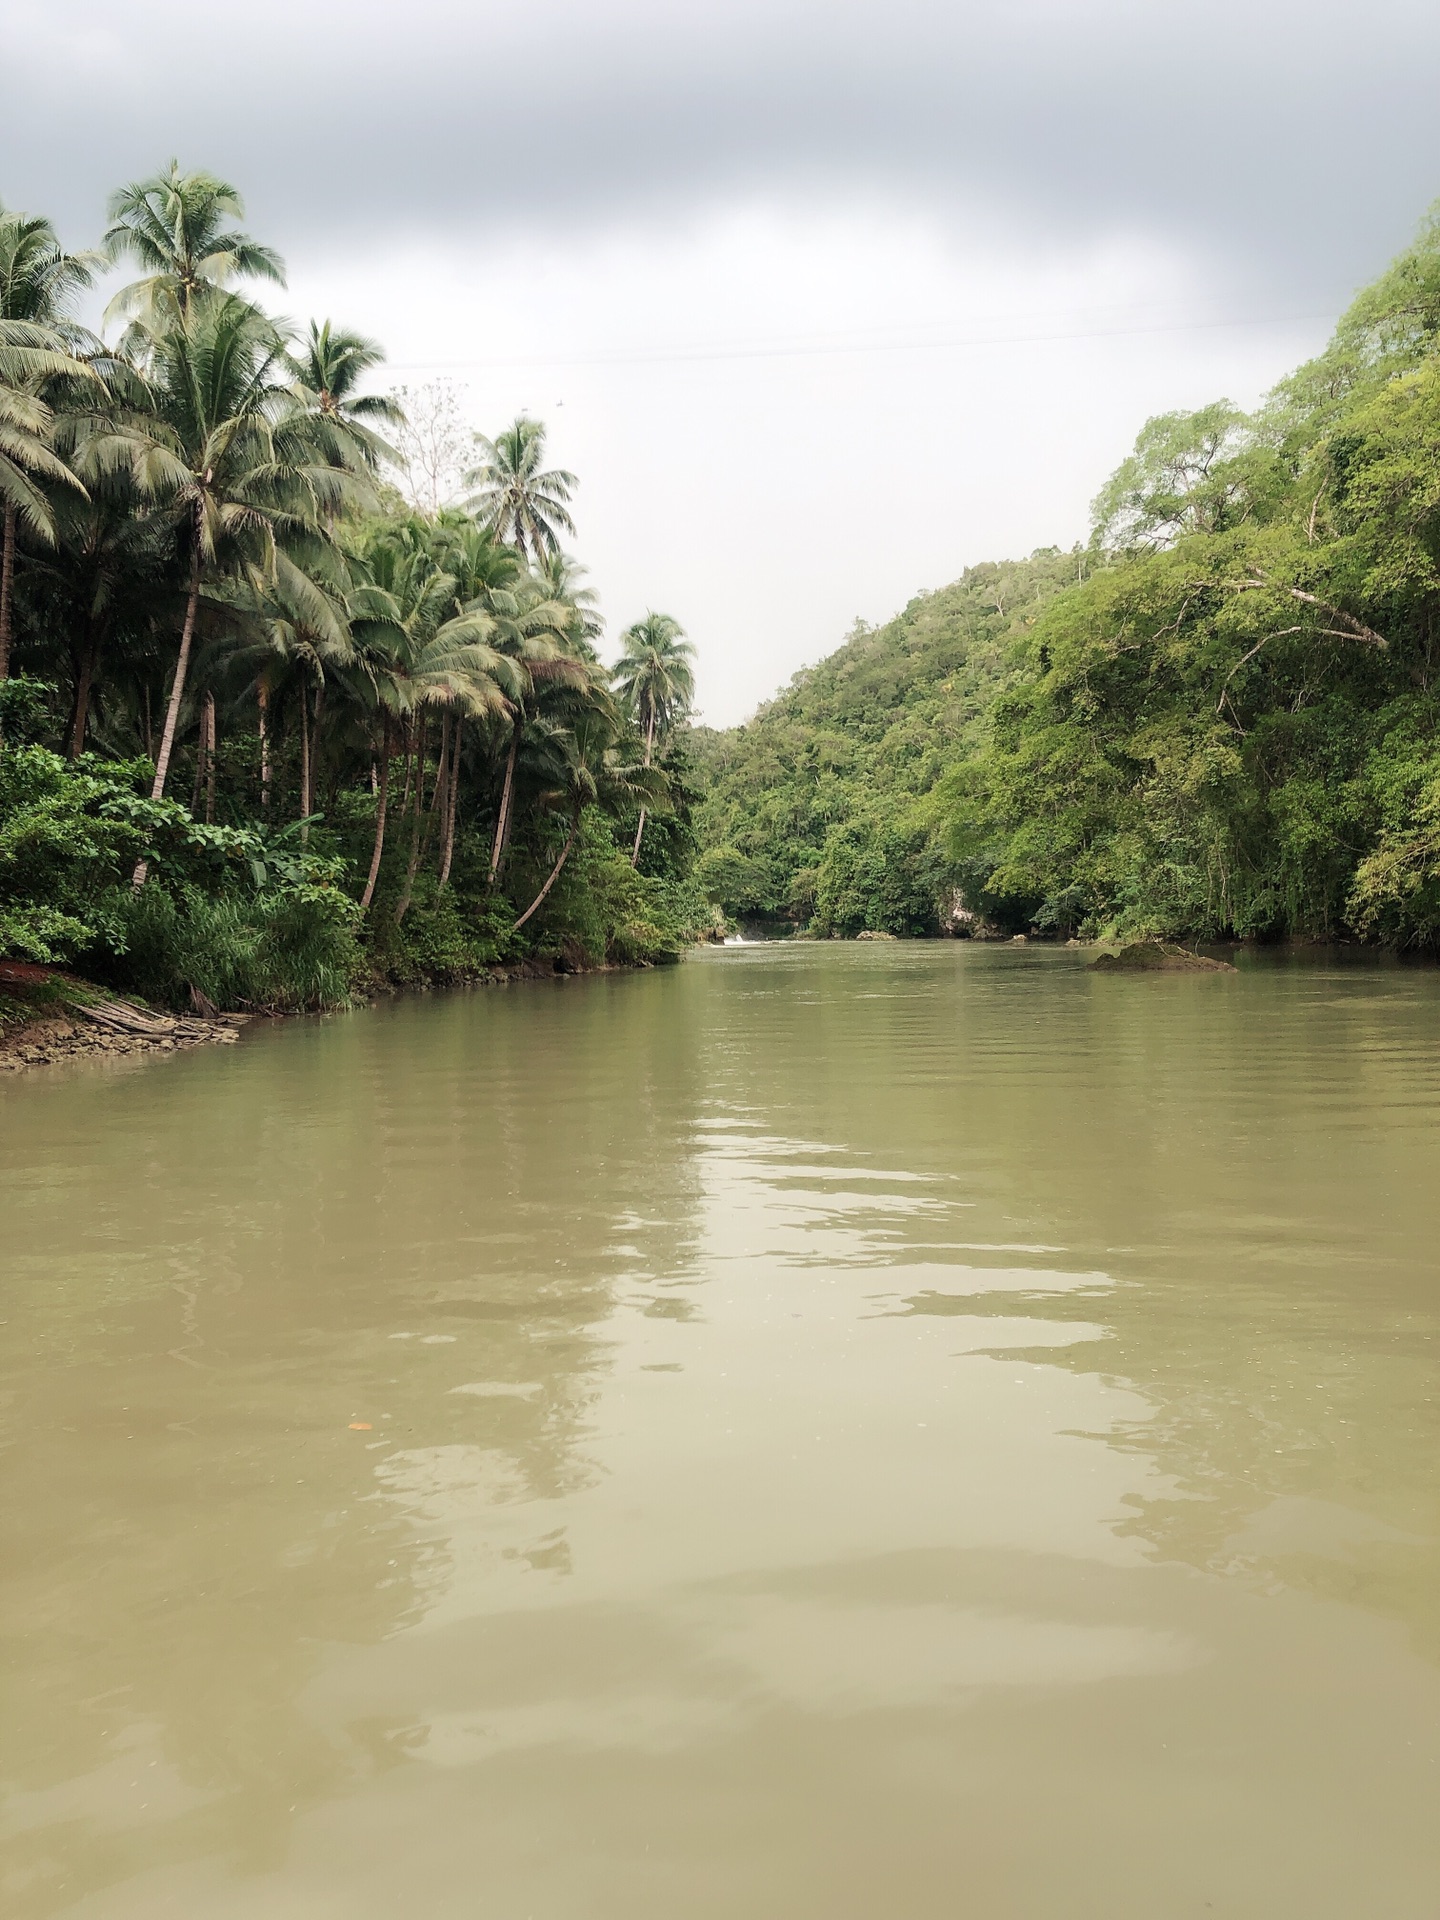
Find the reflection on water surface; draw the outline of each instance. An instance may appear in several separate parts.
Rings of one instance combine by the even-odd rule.
[[[7,1467],[4,1888],[21,1920],[381,1920],[381,1916],[979,1916],[1111,1920],[1214,1914],[1432,1920],[1440,1858],[1440,1428],[1436,1392],[1440,975],[1408,969],[1266,962],[1231,976],[1094,977],[1068,952],[880,944],[711,951],[670,972],[425,1000],[250,1034],[238,1049],[11,1081],[0,1095]]]

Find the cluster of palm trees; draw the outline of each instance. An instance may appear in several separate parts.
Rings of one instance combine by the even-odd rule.
[[[548,899],[590,808],[623,823],[632,864],[640,862],[647,812],[668,803],[658,751],[692,699],[691,650],[674,620],[652,613],[623,635],[620,664],[607,673],[595,649],[601,626],[581,568],[564,552],[575,476],[546,468],[544,427],[524,417],[492,440],[478,436],[466,507],[427,515],[405,501],[390,434],[403,423],[396,401],[368,387],[382,356],[373,341],[323,322],[298,336],[249,297],[254,282],[284,283],[280,257],[239,228],[244,206],[227,182],[176,166],[117,192],[100,249],[66,254],[47,220],[0,212],[0,679],[17,663],[62,691],[64,750],[149,758],[151,798],[164,798],[184,766],[196,817],[293,808],[303,836],[341,793],[374,814],[368,863],[355,863],[362,910],[383,894],[397,926],[409,909],[422,870],[437,893],[452,884],[458,833],[484,844],[483,886],[502,889],[519,825],[545,854],[543,885],[514,923],[523,926]],[[76,302],[102,271],[128,261],[140,272],[106,309],[110,344],[75,320]]]

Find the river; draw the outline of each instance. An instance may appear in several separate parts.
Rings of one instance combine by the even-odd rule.
[[[1073,951],[881,942],[709,950],[673,969],[433,997],[248,1031],[236,1048],[60,1068],[0,1085],[5,1451],[3,1883],[15,1920],[948,1920],[1435,1919],[1440,1881],[1440,972],[1329,959],[1248,961],[1236,976],[1092,976]]]

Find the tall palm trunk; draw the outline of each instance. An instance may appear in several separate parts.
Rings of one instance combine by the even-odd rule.
[[[300,780],[300,812],[302,845],[308,843],[308,821],[311,810],[311,751],[307,689],[302,678],[299,690],[300,702],[301,759]]]
[[[171,688],[150,797],[157,800],[163,797],[182,704],[198,608],[201,560],[198,523],[194,530],[188,596],[179,652]]]
[[[327,686],[322,670],[315,692],[312,719],[310,783],[310,802],[312,811],[318,810],[323,804],[321,797],[323,789],[323,737],[322,726]]]
[[[439,821],[443,845],[444,824],[448,814],[448,804],[452,719],[448,708],[443,716],[435,786],[432,801],[432,816]]]
[[[163,798],[178,722],[198,608],[200,576],[200,549],[198,519],[194,529],[188,598],[182,634],[150,796],[154,801]],[[137,894],[144,887],[148,873],[148,863],[142,858],[137,864],[132,875],[132,888]]]
[[[307,689],[302,681],[300,692],[301,767],[300,772],[300,796],[301,818],[307,817],[310,811],[311,783],[311,760],[309,718],[309,702]]]
[[[439,821],[443,836],[445,825],[445,775],[449,770],[449,714],[445,714],[444,728],[440,742],[440,755],[436,756],[436,782],[430,791],[430,806],[424,806],[424,732],[420,733],[420,790],[415,797],[415,804],[424,810],[424,836],[420,841],[420,864],[424,864],[424,859],[430,850],[430,841]]]
[[[451,767],[448,786],[442,861],[437,887],[438,892],[447,886],[452,865],[457,815],[462,736],[462,721],[457,717],[455,725]]]
[[[268,815],[270,799],[271,777],[270,745],[268,724],[269,690],[267,682],[263,674],[257,683],[258,728],[260,752],[261,786],[261,810],[263,815]]]
[[[407,717],[403,728],[404,754],[404,777],[399,812],[402,819],[406,816],[409,807],[414,771],[414,731],[413,720]]]
[[[195,777],[190,807],[192,817],[198,816],[202,792],[208,791],[212,784],[211,761],[213,753],[214,703],[213,692],[207,689],[201,707],[197,748]]]
[[[18,510],[14,504],[6,503],[3,514],[3,532],[0,536],[0,681],[8,677],[12,636],[13,583],[18,524]]]
[[[499,812],[491,855],[488,884],[494,886],[509,837],[510,808],[512,804],[514,775],[523,716],[517,714],[512,731],[512,736],[506,764]]]
[[[207,690],[205,698],[205,718],[207,741],[206,786],[205,793],[205,821],[207,825],[214,823],[216,783],[217,732],[216,709],[213,691]]]
[[[92,626],[87,634],[77,667],[71,722],[67,751],[70,759],[74,760],[84,751],[90,705],[99,664],[102,643],[100,632]]]
[[[396,907],[394,922],[398,928],[405,915],[411,902],[414,882],[423,849],[421,837],[422,823],[426,828],[425,839],[427,843],[429,822],[424,803],[427,720],[421,719],[416,752],[417,768],[414,789],[412,824],[409,852],[401,895]]]
[[[647,769],[651,766],[652,760],[656,717],[653,705],[648,718],[644,765]],[[639,817],[632,855],[632,868],[637,867],[648,810],[642,805]]]
[[[540,891],[527,909],[515,922],[512,931],[518,931],[538,909],[549,894],[568,858],[576,838],[580,821],[580,814],[578,810],[573,816],[569,833],[560,854]]]
[[[388,720],[383,726],[378,785],[375,835],[369,872],[361,903],[362,913],[368,910],[373,900],[380,869],[385,835],[391,756]]]

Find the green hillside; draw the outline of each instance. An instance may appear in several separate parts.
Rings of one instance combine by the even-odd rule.
[[[1043,553],[1019,567],[980,567],[801,677],[747,727],[700,742],[709,787],[701,822],[705,883],[730,912],[781,912],[818,933],[933,931],[956,889],[969,911],[999,927],[1056,934],[1371,940],[1399,947],[1440,947],[1440,211],[1403,256],[1352,304],[1323,353],[1284,381],[1253,416],[1225,401],[1152,419],[1096,501],[1093,544],[1084,556]]]
[[[913,935],[936,931],[963,869],[946,847],[946,823],[936,804],[936,786],[951,767],[980,749],[983,714],[1013,669],[1014,651],[1045,603],[1095,563],[1088,557],[1048,550],[1020,563],[976,566],[950,587],[919,596],[882,628],[858,625],[838,652],[800,674],[747,724],[727,731],[694,729],[689,746],[704,799],[698,817],[704,883],[732,917],[782,918],[822,933],[853,934],[866,929]]]

